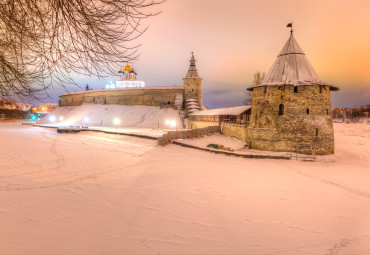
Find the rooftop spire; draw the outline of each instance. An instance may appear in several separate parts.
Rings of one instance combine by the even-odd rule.
[[[199,78],[199,75],[196,68],[195,62],[196,62],[193,52],[192,51],[192,55],[190,61],[190,66],[187,74],[185,78]]]

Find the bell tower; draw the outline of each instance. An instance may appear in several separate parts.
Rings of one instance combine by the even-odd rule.
[[[202,108],[202,85],[201,87],[202,79],[200,77],[196,68],[195,62],[196,62],[193,52],[190,61],[190,66],[188,72],[186,76],[183,80],[184,80],[184,97],[185,101],[189,99],[195,99],[198,103],[199,106],[201,110]]]

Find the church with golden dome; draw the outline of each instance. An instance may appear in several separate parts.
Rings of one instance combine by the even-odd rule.
[[[106,89],[125,88],[134,88],[145,87],[145,83],[146,82],[137,80],[137,74],[131,66],[130,66],[128,60],[125,67],[124,67],[120,70],[118,72],[120,78],[116,81],[115,85],[112,80],[107,84],[106,85]]]

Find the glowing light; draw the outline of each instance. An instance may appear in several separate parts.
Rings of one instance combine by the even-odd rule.
[[[33,120],[36,120],[36,116],[32,115],[34,116],[31,116],[32,121]]]
[[[117,118],[116,117],[113,121],[114,125],[116,125],[116,126],[120,124],[120,120]]]
[[[174,120],[171,121],[171,126],[174,127],[176,127],[176,121]]]
[[[86,123],[89,121],[88,117],[85,117],[84,120],[85,124]]]
[[[63,121],[64,119],[64,117],[62,115],[60,118],[59,116],[59,121]]]
[[[171,124],[170,123],[170,120],[166,120],[165,123],[167,125]]]
[[[106,84],[106,89],[116,88],[115,87],[115,83],[114,85],[113,81],[109,81],[109,82],[110,83]]]
[[[50,122],[55,122],[56,121],[56,117],[54,116],[50,116],[49,119]]]

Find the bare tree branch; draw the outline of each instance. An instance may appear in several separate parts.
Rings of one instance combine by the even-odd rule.
[[[102,77],[115,74],[117,66],[124,60],[135,60],[138,56],[138,45],[128,45],[148,28],[142,26],[142,20],[160,13],[159,11],[155,11],[156,7],[165,1],[145,0],[0,0],[0,97],[10,99],[40,99],[47,94],[47,90],[56,85],[64,87],[77,84],[73,78],[74,74]]]

